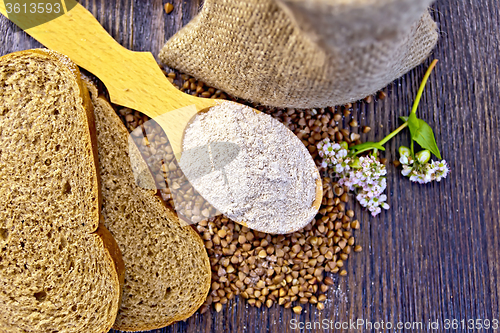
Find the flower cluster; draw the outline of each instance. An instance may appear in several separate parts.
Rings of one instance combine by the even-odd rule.
[[[386,187],[386,171],[385,166],[378,161],[376,157],[370,156],[355,158],[348,157],[348,151],[345,143],[340,144],[336,143],[332,143],[329,139],[324,139],[318,145],[318,149],[319,155],[323,158],[322,167],[331,167],[335,172],[339,178],[339,185],[346,186],[352,191],[358,192],[356,198],[361,205],[369,210],[374,217],[381,212],[381,208],[389,209],[389,205],[385,202],[388,198],[383,193]]]
[[[350,169],[349,163],[351,162],[351,159],[347,157],[348,153],[347,147],[341,145],[337,143],[333,143],[328,139],[324,139],[317,144],[319,156],[323,158],[323,161],[321,165],[324,168],[331,167],[337,173],[341,173]]]
[[[385,201],[387,200],[387,196],[383,194],[386,188],[386,169],[384,165],[380,163],[376,157],[370,155],[365,157],[360,157],[354,160],[349,171],[344,173],[342,178],[339,180],[339,184],[347,186],[351,190],[355,190],[357,193],[356,199],[360,202],[361,205],[369,210],[374,217],[381,212],[381,208],[389,209],[389,205]]]
[[[449,172],[449,168],[445,160],[439,161],[430,161],[430,153],[428,150],[424,150],[416,154],[414,160],[411,156],[410,148],[402,146],[399,150],[400,156],[399,160],[403,167],[402,175],[409,177],[410,181],[417,182],[421,184],[429,183],[434,180],[439,181],[447,176]]]

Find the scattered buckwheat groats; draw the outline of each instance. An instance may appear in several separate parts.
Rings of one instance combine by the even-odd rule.
[[[212,289],[200,312],[205,312],[212,306],[217,311],[222,311],[223,305],[238,295],[244,297],[251,306],[270,307],[276,304],[289,308],[298,313],[305,310],[308,302],[319,310],[323,310],[329,288],[337,282],[329,274],[347,275],[346,264],[350,253],[362,251],[362,246],[355,243],[354,232],[362,225],[354,216],[354,211],[346,208],[353,197],[346,186],[342,186],[327,176],[327,170],[321,167],[322,158],[319,153],[317,146],[322,139],[329,139],[334,145],[343,140],[352,145],[361,143],[358,134],[340,127],[343,119],[350,116],[350,105],[334,108],[300,110],[296,109],[269,109],[251,105],[259,110],[270,114],[290,129],[303,143],[323,173],[323,198],[321,207],[312,222],[297,232],[284,235],[272,235],[251,230],[238,224],[223,216],[208,218],[218,212],[187,182],[160,127],[138,112],[125,108],[118,110],[130,131],[139,126],[143,127],[147,137],[142,140],[151,149],[142,151],[147,160],[158,159],[158,154],[162,154],[162,163],[148,163],[159,185],[161,197],[170,205],[174,205],[173,195],[178,195],[184,198],[180,214],[200,222],[194,225],[204,240],[210,259],[213,274]],[[201,97],[231,99],[222,92],[207,86],[191,77],[172,73],[165,73],[171,82],[184,92]],[[178,180],[170,183],[177,188],[173,190],[164,185],[166,176],[177,175]],[[355,125],[351,120],[345,122]],[[370,131],[366,127],[363,132]]]
[[[342,276],[347,275],[346,261],[351,253],[362,251],[361,246],[355,244],[353,231],[360,228],[360,222],[354,219],[354,211],[344,209],[348,197],[345,188],[325,177],[323,181],[323,190],[327,203],[321,207],[320,212],[312,222],[300,231],[284,235],[272,235],[249,229],[221,216],[202,221],[195,226],[205,242],[212,266],[213,278],[212,289],[209,296],[200,311],[205,313],[212,303],[219,312],[222,308],[221,304],[225,304],[237,295],[244,297],[250,305],[259,307],[264,306],[271,307],[274,303],[289,308],[309,303],[315,305],[318,310],[324,310],[325,294],[334,281],[327,273],[337,273]]]

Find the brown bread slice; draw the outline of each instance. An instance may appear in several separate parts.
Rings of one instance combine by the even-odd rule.
[[[114,328],[129,331],[148,330],[160,328],[189,317],[202,305],[207,296],[210,287],[211,271],[208,256],[202,240],[192,227],[181,222],[173,211],[167,208],[156,194],[156,190],[148,190],[143,188],[155,188],[152,176],[148,175],[149,180],[141,179],[144,184],[140,187],[136,185],[129,156],[128,132],[114,110],[103,97],[99,97],[95,86],[89,84],[95,114],[102,185],[103,203],[102,212],[105,224],[116,240],[122,252],[126,269],[123,299]],[[140,162],[144,163],[139,169],[146,170],[145,162],[140,157]],[[136,149],[132,154],[140,154]]]
[[[78,69],[67,57],[45,50],[29,50],[0,57],[0,332],[107,332],[115,320],[119,305],[123,278],[123,265],[118,247],[109,233],[99,222],[99,191],[95,136],[92,132],[92,111],[87,89],[82,83]]]

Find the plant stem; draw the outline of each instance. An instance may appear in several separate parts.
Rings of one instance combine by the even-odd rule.
[[[438,61],[438,59],[434,59],[431,63],[424,76],[418,91],[417,94],[416,98],[412,107],[411,113],[416,113],[417,108],[427,81],[433,69]],[[380,145],[384,145],[386,143],[396,135],[402,130],[408,126],[408,122],[405,122],[395,130],[385,137],[379,142]],[[413,147],[413,141],[412,143],[412,149]],[[413,153],[413,148],[412,150],[412,155]]]
[[[431,73],[438,61],[438,59],[434,59],[431,63],[425,74],[421,83],[414,102],[412,108],[411,113],[416,113],[417,108],[420,100],[423,93],[424,88]]]
[[[408,122],[405,122],[395,130],[385,137],[378,143],[382,145],[383,145],[395,136],[402,130],[408,126]]]
[[[366,148],[355,152],[352,156],[355,156],[364,152],[372,150],[376,150],[373,148]]]

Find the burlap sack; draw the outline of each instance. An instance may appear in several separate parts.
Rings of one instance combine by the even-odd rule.
[[[435,45],[438,37],[435,24],[426,8],[433,0],[230,0],[206,0],[201,11],[193,20],[170,39],[161,51],[160,58],[165,64],[195,77],[234,96],[269,106],[307,108],[340,105],[371,95],[425,60]]]

